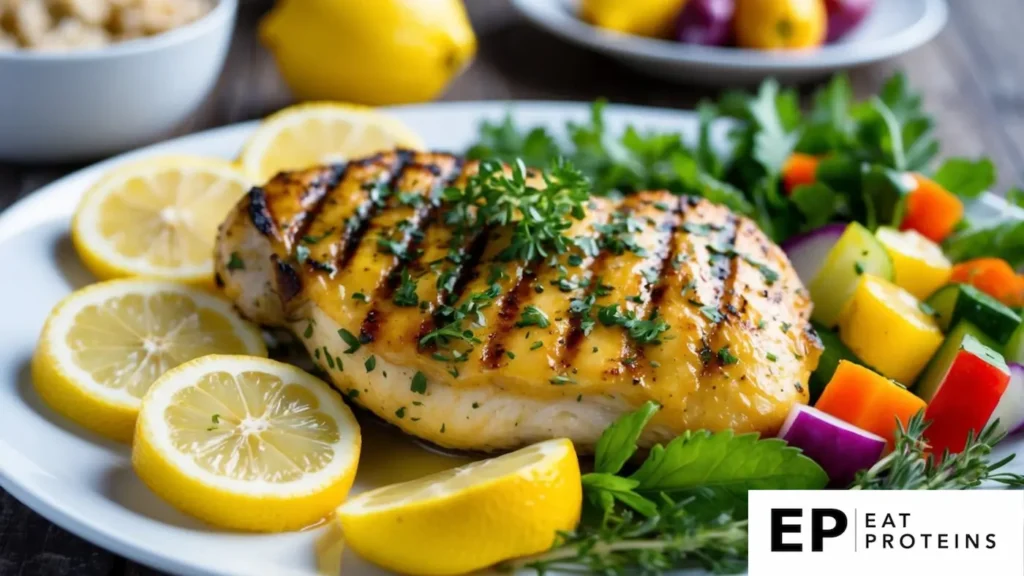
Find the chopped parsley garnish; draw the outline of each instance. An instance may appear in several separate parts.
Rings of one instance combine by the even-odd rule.
[[[412,379],[410,390],[415,393],[423,395],[426,391],[427,387],[427,380],[425,375],[418,370]]]
[[[457,307],[445,305],[440,308],[437,314],[438,328],[423,336],[420,340],[420,346],[426,346],[434,343],[440,347],[449,348],[452,342],[461,341],[471,344],[477,344],[481,341],[476,337],[470,326],[475,325],[482,326],[485,322],[482,311],[491,305],[500,293],[500,285],[492,284],[488,289],[482,292],[472,294],[468,299]],[[449,360],[457,360],[454,350]]]
[[[361,344],[360,340],[350,332],[342,327],[338,332],[339,335],[348,346],[348,348],[343,352],[346,354],[352,354],[360,348]]]
[[[300,245],[296,247],[295,253],[296,255],[296,259],[299,264],[303,264],[308,260],[310,252],[307,246]]]
[[[635,342],[641,344],[661,344],[661,334],[669,330],[669,326],[664,320],[657,317],[656,310],[648,320],[638,319],[634,311],[621,312],[618,308],[619,304],[613,304],[606,306],[600,307],[597,314],[598,321],[607,326],[623,326],[627,331],[628,336]]]
[[[859,261],[855,261],[854,266],[854,270],[857,275],[861,275],[863,274],[865,270],[863,264]]]
[[[567,258],[567,262],[570,266],[577,267],[581,265],[583,261],[583,259],[580,255],[576,254],[572,254]]]
[[[566,376],[562,375],[558,375],[550,379],[550,383],[554,385],[559,385],[572,384],[577,382],[573,378]]]
[[[539,189],[528,183],[526,166],[521,159],[516,159],[511,168],[511,174],[506,174],[504,165],[496,160],[485,160],[480,163],[478,173],[469,179],[464,188],[450,187],[443,192],[443,199],[450,205],[445,217],[445,223],[455,227],[455,234],[463,235],[491,226],[514,225],[508,246],[499,253],[498,258],[506,261],[515,260],[528,261],[551,254],[565,252],[571,240],[566,235],[573,221],[584,218],[584,205],[590,195],[590,182],[568,162],[562,159],[557,159],[543,175],[546,186]]]
[[[361,292],[357,292],[352,295],[353,299],[361,301],[365,303],[369,301],[369,297],[365,294]]]
[[[522,311],[520,319],[515,326],[521,327],[532,326],[537,326],[541,328],[546,328],[550,325],[550,321],[545,313],[534,305],[528,305]]]
[[[757,326],[758,329],[763,329],[766,327],[767,323],[764,319],[762,319],[758,321]]]
[[[616,212],[607,224],[600,224],[593,226],[600,235],[598,242],[600,247],[607,250],[616,255],[621,255],[627,251],[633,252],[639,256],[647,256],[647,251],[639,245],[634,235],[644,229],[645,224],[643,220],[622,212]]]
[[[505,354],[508,358],[513,360],[517,357],[516,356],[513,352],[509,351],[506,351]]]
[[[400,204],[417,208],[423,205],[424,199],[422,195],[417,192],[399,192],[397,197]]]
[[[751,257],[744,256],[744,260],[749,264],[755,267],[762,275],[766,283],[770,286],[779,280],[780,276],[778,272],[765,264],[761,263],[750,258]]]
[[[531,344],[530,349],[531,351],[536,350],[542,347],[544,342],[540,341],[536,341]]]
[[[640,304],[644,301],[642,297],[638,295],[634,295],[626,297],[626,300],[632,302]]]
[[[783,322],[780,327],[782,332],[787,334],[792,325],[790,323],[784,322]]]
[[[642,275],[649,285],[653,285],[657,283],[660,276],[658,269],[650,268],[651,269],[646,269],[641,272]]]
[[[245,265],[243,260],[238,252],[232,252],[229,260],[226,266],[229,271],[240,270],[244,269]]]
[[[371,372],[375,369],[376,365],[376,359],[374,355],[371,355],[365,360],[364,365],[367,373]]]
[[[717,323],[722,321],[724,317],[716,306],[704,306],[700,308],[700,312],[713,323]]]
[[[318,236],[312,235],[307,235],[302,237],[302,242],[306,244],[315,244],[331,235],[334,231],[334,227],[328,229]]]
[[[721,348],[718,352],[718,357],[723,365],[730,365],[735,364],[739,362],[739,358],[732,354],[729,349],[728,345]]]
[[[401,419],[405,417],[406,410],[405,406],[401,407],[395,411],[395,416]]]
[[[767,352],[766,357],[769,361],[773,362],[777,362],[777,356],[773,353],[768,353]]]
[[[415,307],[420,303],[417,294],[417,282],[410,274],[408,268],[403,268],[400,277],[400,283],[394,294],[393,299],[394,303],[398,306],[405,307]]]
[[[327,348],[323,347],[324,355],[329,368],[334,370],[335,366],[334,359]]]
[[[311,338],[313,334],[315,321],[311,317],[308,321],[306,329],[304,331],[303,336],[307,339]]]

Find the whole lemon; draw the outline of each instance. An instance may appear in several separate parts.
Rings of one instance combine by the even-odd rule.
[[[476,40],[461,0],[281,0],[260,24],[260,39],[273,54],[283,77],[297,98],[305,100],[342,100],[372,105],[384,105],[428,101],[439,95],[451,80],[467,66],[476,51]]]
[[[677,17],[688,0],[583,0],[580,7],[580,16],[585,20],[599,27],[624,33],[652,37],[668,37],[671,33]]]
[[[823,0],[737,0],[734,24],[737,42],[741,47],[770,50],[775,49],[805,49],[821,45],[826,38],[827,13]]]

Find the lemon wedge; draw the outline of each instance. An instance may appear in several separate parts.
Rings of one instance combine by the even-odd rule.
[[[40,396],[55,410],[85,427],[107,437],[124,441],[131,439],[141,400],[151,384],[166,371],[186,361],[211,353],[267,355],[266,347],[257,328],[239,317],[228,301],[199,289],[169,282],[131,279],[111,281],[92,285],[71,294],[55,307],[46,321],[32,360],[33,382]]]
[[[347,545],[367,560],[400,573],[434,575],[460,574],[477,570],[511,558],[537,553],[552,547],[557,531],[574,529],[580,517],[582,494],[579,465],[572,443],[565,438],[543,442],[493,459],[473,463],[416,480],[384,487],[353,497],[336,510]]]
[[[338,103],[310,103],[290,107],[276,113],[264,120],[245,146],[239,160],[240,165],[254,181],[263,183],[282,171],[294,170],[368,156],[374,153],[397,148],[423,149],[424,145],[420,137],[397,119],[368,107]]]
[[[189,157],[164,157],[141,161],[116,168],[86,193],[75,214],[72,225],[72,240],[79,255],[88,269],[101,279],[144,276],[205,285],[213,285],[213,251],[217,228],[234,205],[250,188],[249,180],[231,163],[223,160]]]
[[[353,483],[361,445],[360,429],[351,411],[326,383],[292,366],[264,358],[213,355],[200,358],[169,371],[154,384],[142,402],[131,459],[137,474],[155,493],[183,511],[217,526],[250,531],[277,531],[298,529],[315,523],[330,515],[346,496]]]

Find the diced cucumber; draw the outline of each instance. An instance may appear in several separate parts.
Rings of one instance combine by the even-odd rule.
[[[936,312],[937,321],[944,331],[962,320],[968,320],[1001,345],[1006,343],[1021,324],[1021,318],[1011,309],[987,294],[967,284],[950,284],[937,291],[926,303]]]
[[[850,223],[826,258],[821,268],[810,284],[809,289],[814,306],[812,318],[824,326],[831,328],[835,326],[842,309],[854,292],[859,278],[863,274],[871,274],[892,282],[894,275],[894,267],[890,256],[885,248],[869,230],[857,223]]]
[[[830,329],[816,323],[812,323],[822,343],[824,349],[816,369],[811,375],[809,382],[810,403],[813,405],[831,379],[841,360],[846,360],[858,364],[864,364],[840,339],[838,334]]]
[[[1024,364],[1024,322],[1016,328],[1006,347],[1005,354],[1007,361],[1019,364]]]
[[[945,375],[967,337],[971,337],[986,347],[998,349],[998,344],[989,336],[971,322],[964,320],[957,323],[953,329],[946,337],[943,343],[928,364],[913,390],[919,397],[929,402],[937,391]]]

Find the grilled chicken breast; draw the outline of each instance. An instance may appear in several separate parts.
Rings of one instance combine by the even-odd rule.
[[[409,433],[449,448],[480,450],[508,449],[548,438],[569,437],[584,451],[592,449],[602,431],[617,417],[651,399],[663,405],[640,441],[648,445],[694,429],[776,432],[793,403],[808,401],[806,383],[820,356],[820,343],[809,324],[810,299],[786,257],[751,221],[705,200],[654,190],[619,199],[593,198],[565,236],[592,238],[591,251],[572,243],[565,252],[527,262],[502,256],[512,234],[510,226],[488,228],[476,234],[458,234],[445,221],[451,206],[438,200],[444,188],[463,186],[479,167],[448,154],[395,151],[346,164],[281,174],[243,199],[221,227],[217,247],[218,281],[244,314],[258,323],[291,328],[342,393]],[[545,186],[539,173],[529,172],[532,185]]]

